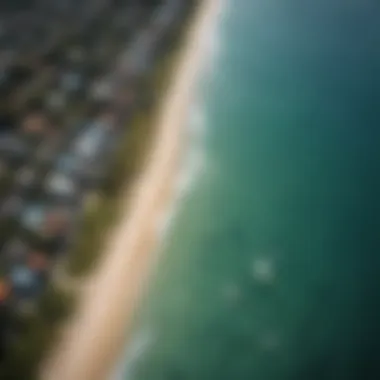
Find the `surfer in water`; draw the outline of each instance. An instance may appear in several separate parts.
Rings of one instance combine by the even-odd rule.
[[[276,272],[274,262],[271,258],[258,258],[253,261],[252,266],[252,275],[254,279],[258,282],[262,284],[269,285],[273,284],[276,278]]]

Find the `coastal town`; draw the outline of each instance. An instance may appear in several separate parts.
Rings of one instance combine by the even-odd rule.
[[[19,321],[39,313],[40,298],[54,282],[55,269],[68,260],[68,253],[80,237],[86,210],[94,197],[107,191],[115,155],[127,134],[136,113],[148,107],[151,101],[151,80],[157,63],[171,47],[177,31],[189,8],[191,2],[179,0],[141,1],[122,1],[100,0],[61,1],[36,1],[37,5],[26,10],[26,1],[17,8],[14,1],[0,10],[0,204],[0,329],[1,359],[6,358],[10,347],[18,344],[23,338],[23,328]]]

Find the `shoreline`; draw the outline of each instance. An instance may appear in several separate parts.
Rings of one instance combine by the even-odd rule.
[[[64,329],[61,340],[52,351],[41,371],[41,380],[106,380],[116,360],[131,331],[137,309],[155,259],[154,251],[159,243],[159,222],[165,210],[169,207],[175,191],[175,184],[181,160],[181,153],[186,135],[184,127],[205,48],[204,39],[209,30],[213,26],[212,19],[217,16],[219,0],[206,0],[199,4],[189,29],[185,36],[184,48],[177,59],[169,87],[165,92],[157,117],[156,135],[144,168],[134,186],[133,191],[123,203],[122,217],[108,239],[102,258],[84,291],[80,296],[77,309]]]

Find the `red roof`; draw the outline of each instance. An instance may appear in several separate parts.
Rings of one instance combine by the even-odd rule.
[[[0,302],[4,302],[8,297],[11,289],[9,283],[3,279],[1,280],[0,281]]]
[[[49,261],[45,254],[42,252],[31,252],[28,259],[28,267],[34,270],[45,270],[49,265]]]

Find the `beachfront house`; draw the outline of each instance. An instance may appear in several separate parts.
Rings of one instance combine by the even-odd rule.
[[[16,296],[16,298],[23,299],[29,299],[34,298],[39,295],[42,289],[43,284],[39,275],[34,271],[29,268],[25,265],[17,265],[11,269],[9,275],[9,279],[12,286],[12,295]]]
[[[33,203],[24,209],[20,218],[22,226],[27,230],[32,231],[44,237],[52,237],[64,234],[70,220],[71,213],[69,207],[50,205],[51,204],[39,203]]]
[[[22,212],[20,217],[20,221],[23,227],[28,230],[37,231],[41,230],[44,220],[46,216],[46,207],[41,204],[34,204],[24,208]]]
[[[74,198],[77,194],[78,190],[78,186],[72,177],[68,174],[58,171],[54,171],[47,175],[44,186],[44,190],[46,193],[54,198],[66,199],[69,200]]]
[[[76,221],[78,210],[77,205],[60,204],[46,203],[40,202],[31,204],[23,210],[20,220],[20,234],[28,243],[33,250],[43,251],[50,255],[55,256],[60,254],[67,246],[68,235],[70,235],[71,227]]]
[[[149,73],[153,67],[153,58],[152,60],[153,48],[154,48],[153,43],[155,40],[156,36],[148,32],[141,34],[140,36],[131,47],[128,53],[127,58],[124,64],[127,68],[128,72],[131,77],[139,77],[145,75]]]
[[[72,217],[75,212],[67,207],[60,206],[55,208],[48,211],[46,215],[46,219],[44,220],[43,229],[43,235],[50,237],[59,236],[63,236],[69,227]]]
[[[112,97],[114,89],[114,84],[111,79],[107,77],[108,78],[101,78],[95,81],[94,82],[89,92],[90,98],[94,101],[98,102],[99,101],[109,101]]]
[[[31,251],[27,257],[28,267],[37,272],[44,273],[46,273],[49,269],[51,265],[51,261],[49,257],[45,252],[41,251]]]
[[[77,179],[84,187],[94,186],[98,178],[106,169],[104,164],[108,161],[111,146],[113,145],[114,139],[114,131],[111,124],[104,119],[98,118],[98,119],[86,125],[82,132],[77,137],[73,143],[72,148],[72,154],[75,158],[76,168],[75,174]]]
[[[15,266],[11,269],[7,277],[11,288],[9,305],[13,312],[22,315],[32,314],[36,311],[37,305],[36,301],[41,294],[46,284],[46,277],[44,274],[30,268],[24,264]]]
[[[21,123],[21,128],[22,132],[28,135],[42,135],[47,132],[50,125],[49,121],[46,114],[43,110],[33,110],[26,115],[23,119]]]
[[[92,122],[87,125],[84,130],[78,138],[74,143],[73,148],[73,152],[79,160],[89,162],[95,158],[102,153],[102,149],[106,142],[107,137],[107,133],[106,126],[101,123],[97,122]]]

